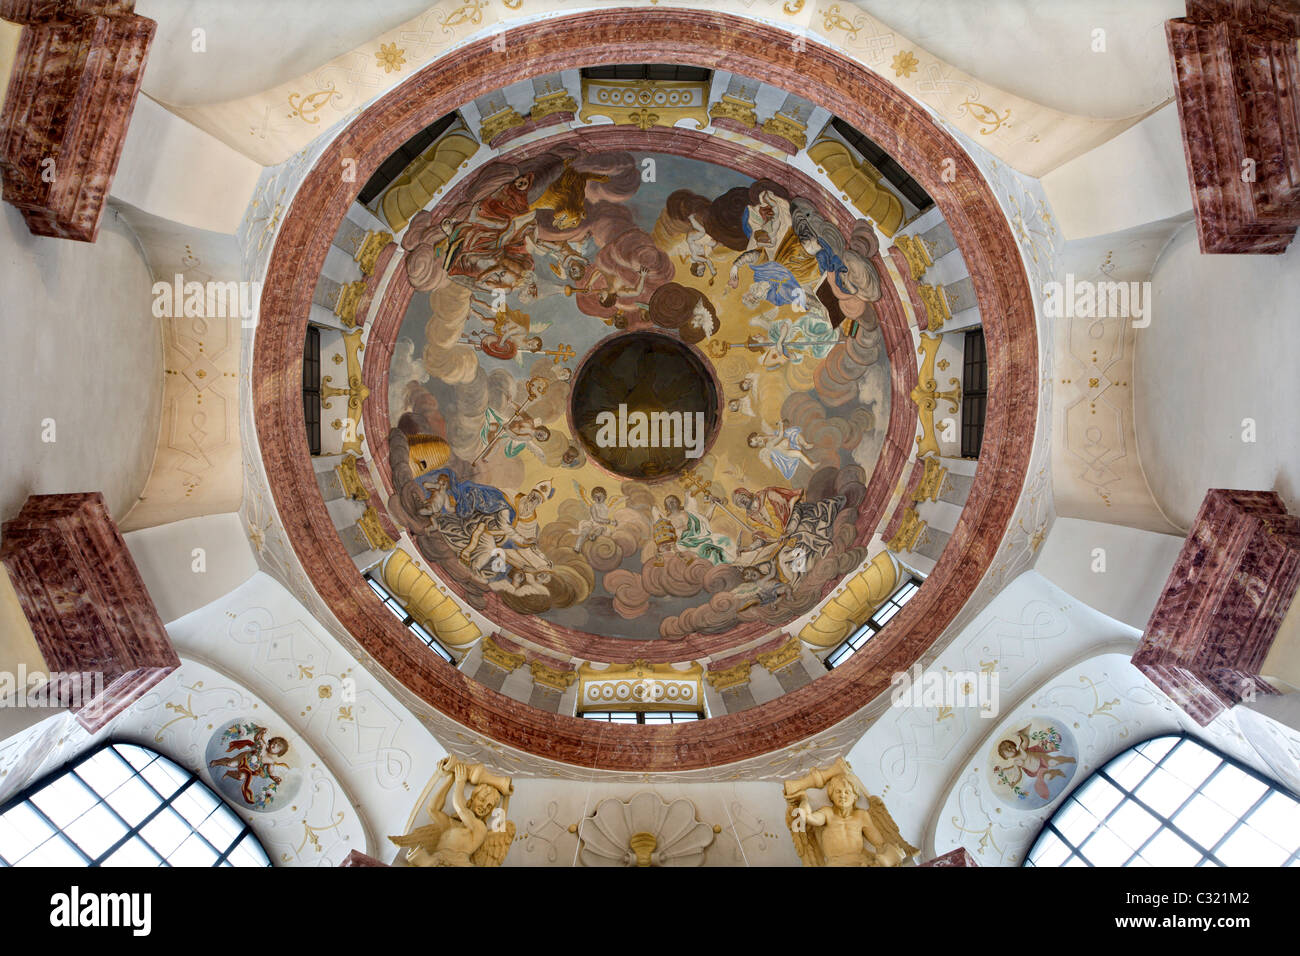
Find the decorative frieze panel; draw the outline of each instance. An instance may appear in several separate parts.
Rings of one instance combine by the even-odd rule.
[[[601,670],[585,662],[578,668],[579,688],[578,711],[621,710],[668,711],[703,710],[703,666],[695,661],[682,670],[671,664],[650,664],[642,659],[626,665],[612,664]]]
[[[583,105],[578,117],[583,123],[590,123],[594,117],[606,117],[617,125],[630,124],[644,130],[657,126],[671,127],[683,120],[693,120],[697,129],[709,126],[708,100],[710,84],[706,82],[631,80],[603,80],[583,79],[582,84]]]

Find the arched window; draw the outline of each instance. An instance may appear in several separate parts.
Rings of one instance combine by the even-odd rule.
[[[148,748],[119,741],[103,745],[29,787],[0,809],[0,866],[270,866],[269,858],[249,827],[196,775]]]
[[[1300,866],[1300,802],[1261,775],[1185,734],[1154,737],[1119,754],[1075,789],[1043,828],[1025,860],[1025,866]]]

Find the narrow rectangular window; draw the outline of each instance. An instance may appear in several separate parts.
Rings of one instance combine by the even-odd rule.
[[[978,459],[982,445],[987,399],[987,362],[984,332],[981,328],[966,332],[964,342],[963,386],[961,434],[961,454],[963,458]]]

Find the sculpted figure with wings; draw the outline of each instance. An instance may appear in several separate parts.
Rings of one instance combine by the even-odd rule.
[[[920,851],[904,840],[880,797],[870,795],[844,759],[840,758],[831,766],[815,770],[798,780],[784,782],[787,805],[786,820],[797,850],[805,866],[898,866]],[[814,810],[808,796],[809,791],[823,788],[831,805]],[[858,800],[866,797],[867,808],[858,807]]]
[[[429,813],[434,822],[400,836],[389,836],[392,842],[405,849],[408,863],[415,866],[465,866],[496,867],[504,861],[516,831],[515,824],[505,818],[513,785],[510,778],[493,774],[481,764],[468,765],[449,755],[438,764],[439,770],[446,778],[438,787],[429,806]],[[443,810],[450,790],[454,815]],[[467,801],[465,794],[466,783],[474,787]]]

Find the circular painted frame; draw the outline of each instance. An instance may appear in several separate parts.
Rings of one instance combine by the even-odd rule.
[[[892,673],[905,670],[929,648],[969,598],[988,568],[1014,512],[1031,456],[1038,397],[1038,347],[1032,295],[1010,225],[980,171],[959,144],[919,106],[861,64],[777,28],[728,15],[682,10],[608,10],[544,20],[505,31],[505,53],[488,37],[434,61],[365,111],[328,146],[301,185],[278,234],[265,277],[253,356],[252,383],[255,423],[270,488],[287,535],[318,593],[366,652],[417,696],[454,721],[504,744],[548,759],[603,770],[659,772],[718,766],[775,751],[831,728],[887,690]],[[986,336],[990,394],[981,458],[966,507],[928,581],[879,636],[831,673],[763,705],[694,723],[658,726],[603,724],[546,712],[493,691],[436,658],[386,610],[356,570],[322,504],[306,446],[299,391],[301,350],[315,283],[338,225],[364,181],[395,148],[442,115],[500,86],[500,76],[520,78],[584,66],[624,62],[673,63],[728,70],[762,78],[829,109],[879,143],[930,193],[950,226],[972,277]],[[353,183],[338,175],[344,159],[355,159],[360,174]],[[956,175],[940,176],[946,161]]]

